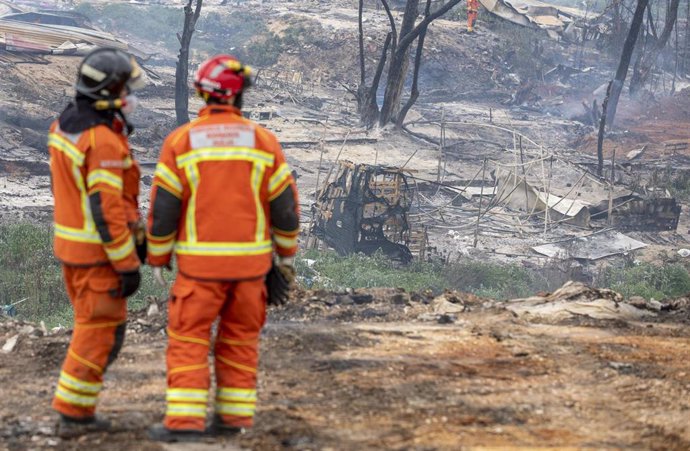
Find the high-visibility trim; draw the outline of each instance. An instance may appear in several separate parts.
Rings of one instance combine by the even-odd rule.
[[[76,166],[80,167],[84,165],[86,155],[77,148],[77,147],[64,137],[57,133],[50,133],[48,139],[48,146],[57,149],[66,155]]]
[[[166,397],[167,402],[183,402],[202,403],[207,404],[209,394],[207,389],[174,388],[167,388]]]
[[[87,177],[87,184],[88,188],[92,188],[99,183],[103,183],[108,185],[114,188],[119,191],[122,191],[123,187],[123,181],[121,177],[107,170],[101,169],[97,169],[90,172]]]
[[[254,404],[236,403],[231,403],[217,402],[216,405],[216,413],[223,415],[230,415],[246,417],[253,417],[255,413],[256,408]]]
[[[206,418],[206,404],[182,403],[168,403],[166,411],[166,416],[185,417],[195,417]]]
[[[177,157],[176,160],[177,167],[183,167],[196,164],[207,161],[246,161],[251,162],[257,165],[272,167],[274,163],[275,157],[272,153],[250,148],[242,147],[230,147],[226,148],[204,148],[194,149]]]
[[[198,169],[195,165],[185,167],[186,176],[190,184],[191,195],[187,205],[186,220],[186,235],[189,242],[196,242],[197,238],[195,216],[196,212],[196,199],[198,192],[198,186],[200,177]]]
[[[87,407],[95,407],[97,400],[97,396],[93,395],[85,395],[72,392],[64,387],[58,384],[55,394],[57,398],[67,403],[78,406]]]
[[[217,339],[217,341],[234,346],[246,346],[255,345],[258,343],[258,339],[244,340],[235,340],[229,339],[219,336]]]
[[[255,403],[257,399],[257,389],[239,388],[226,388],[224,387],[217,390],[216,401],[231,401],[245,403]]]
[[[54,226],[55,235],[63,239],[71,241],[90,243],[101,244],[102,240],[97,231],[93,230],[87,230],[74,228],[55,223]]]
[[[89,324],[75,323],[74,328],[87,329],[105,328],[110,327],[116,327],[120,325],[125,323],[127,321],[112,321],[114,322],[97,323],[93,324]]]
[[[176,243],[175,248],[176,253],[180,255],[213,256],[243,256],[260,255],[272,252],[272,243],[269,239],[258,243],[224,242],[197,242],[181,241]]]
[[[80,363],[98,372],[98,373],[102,373],[103,372],[103,368],[78,355],[71,349],[68,350],[68,355]]]
[[[195,371],[201,369],[209,368],[208,367],[208,363],[203,364],[187,365],[169,369],[168,374],[171,374],[170,375],[184,372]]]
[[[270,178],[269,181],[269,193],[272,194],[291,176],[291,171],[287,163],[282,163]]]
[[[277,245],[283,248],[292,248],[298,245],[298,237],[285,237],[278,234],[274,234],[273,239]]]
[[[123,162],[123,167],[124,169],[128,169],[132,167],[133,165],[133,161],[131,157],[130,156],[126,156]]]
[[[262,182],[264,178],[265,169],[264,166],[255,164],[252,169],[252,188],[256,209],[256,222],[255,241],[258,243],[265,240],[266,230],[266,217],[260,195]]]
[[[158,256],[162,256],[171,253],[174,247],[175,243],[175,239],[174,238],[162,243],[157,243],[149,240],[147,244],[148,251],[151,255]]]
[[[172,188],[176,191],[177,197],[181,195],[183,188],[180,178],[169,168],[163,163],[159,162],[156,167],[154,175],[162,180],[167,185]]]
[[[200,338],[190,337],[179,335],[174,332],[169,328],[167,328],[167,334],[172,338],[178,341],[193,343],[199,344],[207,346],[210,346],[210,341]]]
[[[116,261],[121,260],[125,258],[131,254],[135,249],[134,241],[131,237],[125,241],[125,243],[120,246],[116,247],[110,247],[104,246],[105,251],[111,261]]]
[[[252,367],[235,362],[216,354],[216,359],[225,365],[252,373],[256,373],[257,369]]]
[[[95,382],[90,382],[82,380],[70,375],[63,370],[60,374],[60,379],[59,377],[58,383],[68,389],[84,393],[91,394],[95,394],[99,393],[102,388],[103,384]]]

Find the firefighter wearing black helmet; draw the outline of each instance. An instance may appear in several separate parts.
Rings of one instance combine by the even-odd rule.
[[[79,67],[75,98],[51,126],[48,142],[54,201],[54,252],[62,264],[66,289],[74,310],[74,330],[68,351],[62,367],[52,405],[60,416],[57,431],[60,436],[69,437],[93,430],[106,429],[109,423],[95,416],[96,403],[108,365],[114,361],[123,343],[126,317],[126,298],[137,290],[140,279],[139,268],[145,256],[145,242],[137,202],[140,172],[138,165],[131,155],[127,138],[132,129],[127,117],[136,102],[131,92],[143,83],[142,71],[132,57],[116,49],[100,48],[86,56]]]

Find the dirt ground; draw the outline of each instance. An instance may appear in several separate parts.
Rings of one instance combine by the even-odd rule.
[[[687,311],[643,321],[597,320],[582,317],[558,322],[527,320],[470,295],[464,314],[428,320],[431,307],[426,298],[399,293],[388,296],[303,296],[288,307],[272,311],[263,334],[258,409],[255,429],[230,441],[213,440],[193,447],[163,446],[146,440],[146,428],[163,416],[165,387],[163,319],[156,321],[141,315],[131,319],[125,349],[108,374],[99,411],[115,421],[115,433],[90,435],[66,442],[53,436],[54,417],[48,405],[69,338],[67,334],[37,338],[22,337],[14,352],[0,355],[0,384],[3,401],[0,405],[0,450],[59,449],[157,450],[161,449],[342,450],[384,449],[397,450],[517,449],[629,449],[690,450],[690,315]]]

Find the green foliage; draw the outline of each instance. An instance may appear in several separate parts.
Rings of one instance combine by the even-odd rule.
[[[60,324],[67,326],[72,323],[72,312],[69,300],[65,291],[61,265],[54,257],[52,246],[52,232],[50,227],[26,223],[0,224],[0,306],[9,305],[27,299],[14,307],[19,318],[34,321],[44,320],[48,328]],[[145,266],[142,271],[142,283],[138,292],[127,301],[129,309],[134,310],[144,307],[148,296],[164,297],[168,295],[154,283],[151,267]]]
[[[536,271],[529,271],[519,265],[501,265],[493,263],[477,261],[464,261],[447,266],[444,271],[448,286],[462,291],[473,292],[479,295],[496,299],[504,299],[526,297],[537,291],[547,289],[548,285],[547,281],[542,279]]]
[[[678,171],[676,168],[670,167],[663,170],[655,170],[652,174],[651,179],[648,184],[653,187],[668,190],[671,196],[683,201],[690,201],[690,171]]]
[[[690,293],[690,277],[685,267],[679,264],[670,264],[658,266],[647,263],[637,265],[610,267],[604,270],[599,281],[599,286],[610,288],[628,297],[633,296],[640,296],[646,299],[654,298],[658,300],[673,297],[681,296]]]
[[[52,234],[48,227],[25,223],[23,224],[0,224],[0,305],[7,305],[18,303],[15,308],[24,318],[39,318],[49,320],[55,324],[65,317],[64,313],[69,311],[69,302],[63,288],[62,273],[60,266],[52,255]]]
[[[445,287],[445,281],[439,270],[435,265],[417,262],[405,267],[399,267],[392,264],[386,256],[379,254],[370,257],[359,254],[347,256],[340,256],[334,252],[326,252],[308,251],[297,260],[297,269],[301,279],[307,287],[314,288],[331,289],[377,287],[397,287],[412,291],[420,291],[428,289],[439,291]],[[315,260],[311,267],[307,265],[307,260]]]

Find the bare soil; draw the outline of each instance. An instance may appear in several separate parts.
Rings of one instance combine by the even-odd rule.
[[[477,297],[462,299],[470,307],[451,324],[422,320],[430,310],[427,298],[376,294],[371,297],[304,296],[288,307],[272,311],[262,338],[259,405],[255,429],[232,440],[209,439],[205,444],[183,449],[322,450],[352,450],[373,449],[412,450],[505,449],[635,449],[690,450],[690,316],[686,313],[658,317],[649,322],[601,321],[585,318],[556,323],[525,321],[498,307],[485,308]],[[14,352],[0,355],[0,449],[100,449],[127,450],[182,449],[148,442],[145,429],[163,416],[165,386],[163,321],[134,315],[122,355],[109,371],[99,410],[115,422],[115,431],[64,442],[53,436],[54,415],[50,409],[50,398],[69,339],[68,334],[31,339],[23,336]]]

